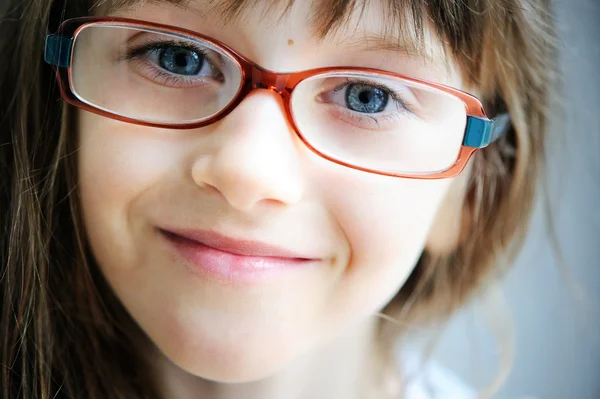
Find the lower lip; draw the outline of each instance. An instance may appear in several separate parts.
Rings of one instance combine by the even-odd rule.
[[[309,259],[251,256],[238,255],[216,249],[170,233],[162,231],[161,233],[176,252],[187,261],[193,273],[231,283],[254,283],[261,282],[279,275],[315,264],[317,260]]]

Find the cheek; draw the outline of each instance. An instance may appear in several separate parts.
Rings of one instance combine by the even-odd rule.
[[[414,268],[423,250],[436,213],[449,189],[452,181],[448,179],[440,180],[415,180],[390,178],[351,172],[351,174],[326,177],[322,183],[329,209],[333,210],[336,219],[350,247],[350,259],[344,277],[338,287],[338,295],[334,296],[336,311],[345,309],[349,312],[363,312],[367,314],[374,312],[385,306],[401,287]]]
[[[78,127],[80,147],[78,153],[79,192],[81,200],[82,213],[88,237],[92,245],[95,255],[101,258],[113,256],[134,256],[127,249],[133,245],[131,239],[136,236],[135,230],[143,226],[136,226],[135,209],[131,206],[159,180],[172,171],[171,165],[175,165],[180,155],[169,146],[169,142],[164,137],[154,136],[147,129],[142,132],[144,128],[122,123],[80,111],[78,121]],[[133,259],[116,262],[99,260],[102,265],[121,264],[134,264]],[[119,235],[119,239],[115,239],[114,234]],[[139,139],[143,133],[144,140]]]

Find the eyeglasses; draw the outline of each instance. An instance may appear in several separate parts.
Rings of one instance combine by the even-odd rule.
[[[269,90],[280,96],[289,122],[306,146],[321,157],[341,165],[366,172],[399,177],[431,179],[455,176],[462,171],[470,157],[476,150],[487,146],[501,135],[508,120],[507,114],[488,120],[479,100],[463,91],[381,70],[352,67],[330,67],[292,73],[276,73],[263,68],[217,40],[175,27],[122,18],[86,17],[64,21],[57,33],[46,37],[45,61],[57,68],[57,77],[63,99],[74,106],[109,118],[140,125],[173,129],[192,129],[210,125],[224,118],[254,90]]]

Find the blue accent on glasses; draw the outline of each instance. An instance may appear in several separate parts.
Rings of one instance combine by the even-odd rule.
[[[463,142],[464,147],[465,146],[476,148],[484,148],[502,136],[510,122],[510,116],[507,114],[501,114],[492,120],[473,116],[467,116],[467,123],[465,135]]]
[[[49,35],[46,37],[44,58],[47,63],[53,65],[64,68],[68,68],[70,66],[71,58],[71,53],[73,45],[73,39],[55,35]]]

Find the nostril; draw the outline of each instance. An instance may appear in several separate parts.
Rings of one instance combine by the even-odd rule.
[[[212,184],[205,182],[197,182],[197,185],[205,194],[212,195],[225,199],[226,199],[224,194],[223,193],[218,187]]]

